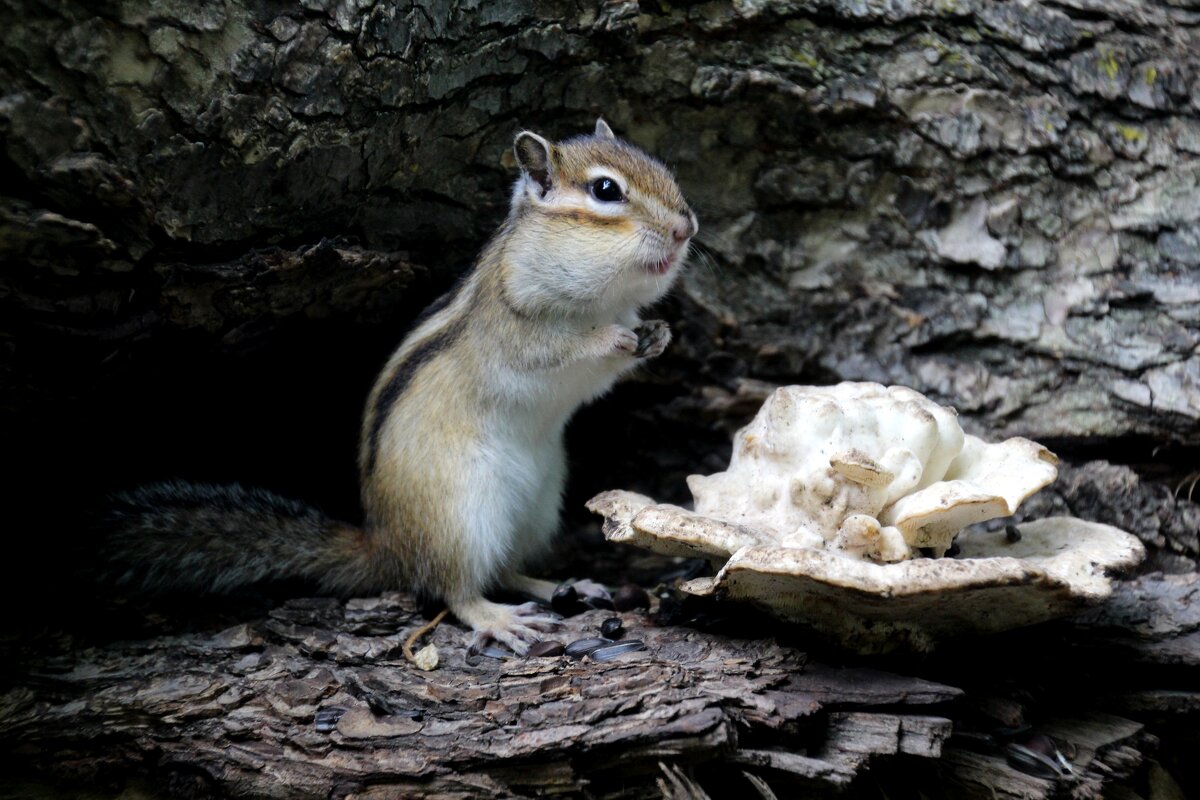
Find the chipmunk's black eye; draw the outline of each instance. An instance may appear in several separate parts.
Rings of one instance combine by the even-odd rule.
[[[619,202],[625,199],[619,185],[614,179],[607,177],[599,177],[592,181],[590,185],[590,190],[593,197],[598,200],[604,202]]]

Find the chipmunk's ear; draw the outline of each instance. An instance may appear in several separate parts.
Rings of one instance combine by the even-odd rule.
[[[552,170],[552,145],[544,138],[529,131],[523,131],[517,135],[514,144],[514,151],[516,159],[521,168],[541,189],[542,195],[551,189],[552,182],[551,176]]]
[[[602,117],[598,117],[596,123],[594,133],[595,137],[610,139],[614,139],[616,138],[614,133],[610,126],[606,123]]]

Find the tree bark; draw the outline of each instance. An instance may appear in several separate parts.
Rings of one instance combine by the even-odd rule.
[[[459,271],[502,213],[510,137],[523,124],[557,137],[579,132],[602,112],[629,138],[675,165],[702,218],[702,240],[711,256],[684,279],[686,346],[678,349],[688,397],[750,377],[771,381],[862,379],[908,384],[954,404],[975,427],[1083,444],[1146,436],[1178,445],[1200,445],[1200,284],[1197,11],[1170,3],[789,2],[682,5],[509,3],[491,9],[441,2],[401,9],[377,3],[313,0],[284,15],[270,3],[117,4],[98,14],[82,3],[5,1],[14,24],[5,27],[3,128],[9,178],[5,204],[6,326],[14,339],[18,412],[46,379],[19,355],[51,332],[74,345],[97,335],[118,346],[166,327],[203,330],[216,342],[258,313],[271,288],[254,285],[252,308],[189,295],[190,313],[172,313],[171,277],[200,265],[237,283],[254,248],[345,235],[380,253],[408,252],[440,274]],[[334,298],[317,283],[311,295],[277,303],[266,332],[293,315],[339,315],[363,324],[377,319],[379,305]],[[403,270],[373,273],[396,293],[411,279]],[[96,376],[88,373],[69,383],[81,393]]]
[[[1100,776],[1129,774],[1160,733],[1167,770],[1200,787],[1184,752],[1198,702],[1181,675],[1197,663],[1192,596],[1200,507],[1145,477],[1176,483],[1196,469],[1200,421],[1200,8],[1191,2],[904,0],[473,2],[423,0],[407,6],[364,0],[119,2],[0,0],[0,441],[20,473],[11,483],[15,605],[62,583],[60,546],[76,529],[57,517],[97,492],[176,474],[262,483],[309,498],[350,519],[358,514],[353,459],[358,414],[374,373],[420,308],[462,271],[505,212],[512,135],[524,126],[558,138],[589,130],[601,113],[620,134],[672,164],[701,221],[697,255],[665,310],[677,340],[654,368],[576,421],[568,521],[582,530],[582,500],[616,486],[679,501],[685,474],[723,468],[731,434],[776,384],[860,380],[906,384],[956,408],[972,433],[1042,439],[1068,460],[1061,481],[1030,504],[1030,513],[1067,512],[1129,528],[1149,546],[1148,572],[1105,609],[1074,624],[977,643],[997,665],[975,680],[979,656],[955,650],[928,663],[882,665],[940,685],[922,701],[818,686],[828,668],[799,670],[806,650],[678,628],[648,630],[649,653],[604,665],[527,661],[467,664],[451,628],[437,634],[447,664],[427,682],[395,660],[396,632],[415,623],[410,599],[282,605],[264,622],[250,609],[226,632],[181,630],[64,655],[53,637],[5,644],[14,687],[1,706],[4,741],[21,743],[20,764],[78,778],[132,770],[166,776],[168,790],[282,796],[341,793],[467,796],[562,791],[635,795],[731,785],[741,771],[830,790],[919,761],[967,793],[989,782],[1016,797],[1056,791],[1006,766],[1002,755],[941,746],[949,729],[969,731],[1001,683],[1016,697],[1054,683],[1060,702],[1038,722],[1092,748],[1098,765],[1069,780],[1094,797]],[[634,554],[577,546],[560,563],[615,580],[643,568]],[[1044,679],[1112,661],[1105,682]],[[346,707],[334,734],[313,730],[317,707]],[[424,722],[386,709],[425,708]],[[871,687],[918,680],[873,677]],[[77,616],[70,591],[55,601]]]
[[[606,662],[565,658],[501,659],[467,654],[460,628],[444,624],[432,637],[443,661],[435,672],[421,673],[400,656],[401,641],[422,622],[409,596],[395,593],[361,600],[293,600],[276,607],[262,621],[84,648],[84,639],[29,642],[6,653],[7,668],[26,672],[0,700],[0,736],[11,754],[9,775],[45,774],[103,785],[132,770],[148,775],[158,792],[265,797],[518,797],[565,794],[605,797],[655,797],[660,762],[676,763],[689,783],[718,797],[745,787],[743,771],[784,795],[867,797],[899,780],[934,797],[1100,797],[1105,786],[1134,782],[1155,742],[1142,723],[1100,709],[1119,708],[1181,723],[1200,701],[1195,686],[1163,690],[1164,664],[1200,668],[1200,586],[1193,575],[1145,578],[1122,589],[1115,603],[1074,624],[1007,635],[986,664],[970,648],[941,651],[922,668],[966,688],[863,666],[824,665],[772,637],[780,626],[742,611],[723,623],[751,637],[675,625],[634,611],[622,615],[629,637],[647,648]],[[1006,744],[1026,722],[1061,744],[1072,762],[1072,773],[1047,777],[1014,766]],[[565,622],[563,640],[592,636],[609,612],[590,611]],[[1117,686],[1084,669],[1099,650],[1126,676]]]

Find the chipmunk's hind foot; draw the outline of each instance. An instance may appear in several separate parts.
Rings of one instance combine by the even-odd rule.
[[[576,591],[579,597],[588,605],[594,608],[612,608],[612,597],[610,593],[601,583],[588,579],[581,579],[570,584]]]
[[[561,620],[558,616],[548,612],[539,604],[532,602],[516,606],[504,605],[481,599],[464,603],[451,604],[451,610],[459,620],[471,627],[474,631],[470,644],[471,649],[478,651],[494,641],[504,645],[523,656],[530,646],[542,640],[545,634],[556,629]]]

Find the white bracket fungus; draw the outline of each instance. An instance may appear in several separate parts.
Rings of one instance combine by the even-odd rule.
[[[1020,437],[992,445],[962,432],[955,413],[907,388],[846,382],[832,387],[781,387],[770,396],[754,420],[737,434],[729,470],[714,475],[688,477],[697,510],[692,512],[625,491],[606,492],[592,499],[587,507],[605,517],[605,537],[669,555],[708,558],[719,570],[715,577],[694,579],[681,586],[686,592],[752,601],[784,619],[803,622],[836,637],[846,646],[869,653],[904,646],[927,650],[938,637],[953,633],[999,631],[1060,616],[1109,596],[1109,573],[1139,564],[1145,552],[1137,538],[1112,527],[1061,516],[1023,524],[1019,542],[1002,533],[962,532],[968,525],[1012,514],[1025,499],[1055,479],[1057,458],[1044,447]],[[957,558],[912,558],[922,551],[943,557],[957,537],[960,550]]]
[[[972,524],[1013,513],[1022,501],[1057,478],[1057,459],[1048,449],[1019,437],[994,445],[963,433],[953,409],[940,406],[909,388],[847,382],[830,387],[783,387],[772,393],[751,423],[736,434],[730,469],[714,475],[688,477],[697,513],[750,527],[761,533],[760,540],[786,547],[825,547],[883,562],[904,560],[923,548],[943,556],[960,530]]]

